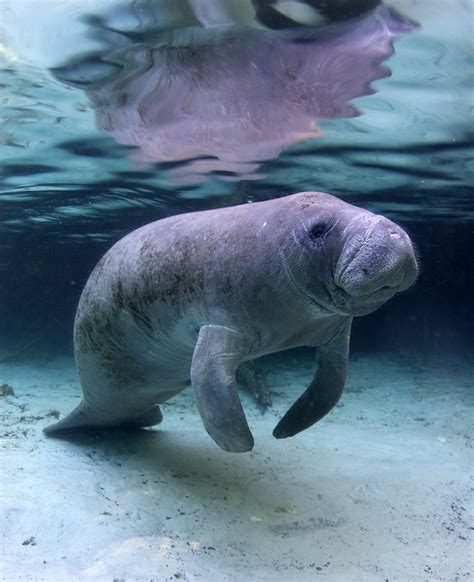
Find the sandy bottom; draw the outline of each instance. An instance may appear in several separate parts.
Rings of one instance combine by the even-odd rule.
[[[76,580],[131,581],[358,581],[473,580],[472,458],[470,401],[474,370],[453,363],[424,367],[383,358],[352,360],[348,387],[340,405],[323,421],[293,439],[277,441],[270,434],[277,420],[311,375],[310,360],[291,358],[268,365],[268,380],[275,399],[273,408],[262,417],[249,395],[242,398],[257,443],[253,452],[241,455],[224,453],[215,446],[202,427],[189,390],[163,407],[164,421],[159,428],[128,433],[86,434],[67,441],[43,437],[42,428],[53,421],[54,410],[66,413],[78,402],[80,391],[72,360],[62,359],[39,365],[1,365],[0,380],[13,386],[16,396],[2,397],[1,460],[1,490],[2,580],[71,582]]]

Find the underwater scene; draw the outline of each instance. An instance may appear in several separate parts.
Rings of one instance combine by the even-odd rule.
[[[474,579],[473,429],[474,347],[474,245],[473,4],[468,0],[85,0],[0,0],[0,579],[5,582],[158,582],[182,580],[192,582],[366,582],[466,581]]]

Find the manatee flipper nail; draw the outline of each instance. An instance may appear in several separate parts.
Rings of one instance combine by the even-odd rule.
[[[279,422],[273,432],[273,436],[278,439],[290,437],[308,428],[322,418],[336,405],[342,394],[346,380],[349,349],[349,334],[351,322],[347,323],[341,333],[331,340],[329,344],[322,346],[318,349],[318,367],[315,377],[307,389],[290,408]]]
[[[204,325],[200,330],[192,361],[191,372],[191,380],[198,409],[207,432],[222,449],[229,452],[246,452],[253,448],[254,440],[247,423],[244,411],[239,398],[235,374],[237,368],[242,358],[245,343],[243,335],[237,331],[226,327],[215,325]]]

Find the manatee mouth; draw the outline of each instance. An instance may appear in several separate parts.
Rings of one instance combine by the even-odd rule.
[[[401,267],[382,273],[371,274],[367,267],[360,267],[355,258],[344,271],[361,271],[362,276],[358,277],[334,278],[334,285],[328,290],[334,303],[347,314],[354,315],[365,315],[374,311],[398,293],[409,287],[413,281],[407,283],[404,274],[405,268]]]
[[[397,293],[399,292],[399,288],[386,286],[379,289],[363,295],[350,293],[346,290],[336,285],[328,291],[334,304],[342,314],[355,316],[366,315],[376,310],[382,305],[393,297]]]

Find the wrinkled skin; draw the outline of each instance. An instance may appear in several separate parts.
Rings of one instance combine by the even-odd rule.
[[[45,431],[118,426],[150,426],[161,421],[159,405],[192,383],[197,406],[208,433],[226,451],[241,452],[250,450],[254,444],[237,392],[235,373],[239,363],[296,346],[314,346],[318,353],[318,369],[312,383],[281,420],[273,433],[276,438],[289,437],[307,428],[329,412],[342,394],[346,375],[352,317],[372,312],[397,293],[407,289],[417,278],[417,265],[410,238],[401,228],[389,220],[323,193],[307,192],[268,201],[172,217],[146,225],[123,238],[102,258],[88,280],[78,307],[74,332],[76,361],[84,395],[83,401],[70,415]]]

